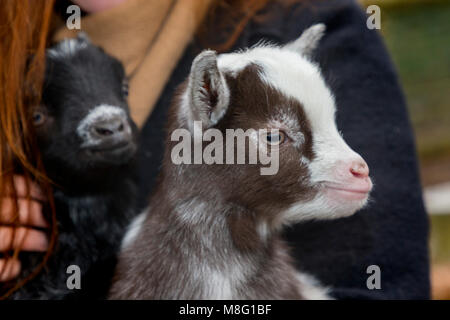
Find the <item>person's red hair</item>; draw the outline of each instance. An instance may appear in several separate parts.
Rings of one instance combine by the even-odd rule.
[[[51,193],[50,183],[46,177],[33,137],[32,128],[29,124],[29,113],[28,106],[39,103],[44,71],[45,53],[53,5],[53,0],[6,0],[2,2],[0,13],[0,165],[0,205],[5,194],[17,200],[17,194],[14,188],[13,175],[19,173],[26,177],[28,181],[36,181],[42,188],[48,197],[53,216],[48,218],[53,230],[50,240],[50,249],[44,257],[43,261],[26,279],[11,285],[3,284],[0,296],[4,298],[41,270],[49,256],[54,245],[56,233],[55,213]],[[13,216],[12,220],[6,221],[6,225],[17,227],[19,223],[17,202],[15,201]],[[8,250],[2,254],[4,258],[17,258],[20,249],[15,249],[11,256]]]

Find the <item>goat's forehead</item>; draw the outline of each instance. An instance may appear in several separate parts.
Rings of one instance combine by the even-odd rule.
[[[256,73],[261,81],[265,84],[275,89],[282,95],[290,99],[297,101],[314,129],[322,130],[323,127],[334,126],[335,103],[333,95],[325,83],[318,67],[308,60],[297,53],[275,47],[259,47],[242,52],[220,55],[218,61],[218,68],[236,77],[250,65],[254,65],[258,66]],[[284,118],[292,121],[294,115],[289,110],[283,109],[278,111]]]
[[[47,50],[47,53],[50,58],[57,59],[69,57],[76,54],[79,51],[88,47],[88,43],[84,41],[82,41],[76,38],[72,38],[74,39],[66,39],[58,43],[58,44],[51,48]]]
[[[47,60],[54,66],[51,71],[53,72],[64,71],[69,71],[76,75],[85,72],[99,76],[104,74],[109,77],[124,74],[124,70],[119,61],[99,48],[78,39],[66,39],[47,50]],[[70,81],[70,76],[66,78]]]

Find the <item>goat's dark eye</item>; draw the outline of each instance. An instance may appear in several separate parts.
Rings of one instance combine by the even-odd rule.
[[[46,119],[46,115],[41,111],[37,110],[33,112],[32,117],[32,121],[34,126],[38,126],[42,125],[45,121]]]
[[[129,84],[127,79],[124,79],[122,83],[122,92],[125,97],[128,97],[129,91]]]
[[[286,141],[286,134],[282,131],[273,131],[268,133],[267,134],[265,137],[267,144],[272,145],[279,145]]]

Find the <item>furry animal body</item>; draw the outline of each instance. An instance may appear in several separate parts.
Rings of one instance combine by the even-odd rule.
[[[133,221],[124,240],[110,295],[110,299],[329,299],[328,290],[312,277],[297,271],[280,234],[283,226],[311,219],[334,219],[351,215],[366,204],[372,186],[367,163],[346,144],[336,128],[334,96],[324,82],[319,69],[309,58],[323,34],[326,26],[318,24],[306,30],[299,39],[282,47],[262,44],[243,51],[218,55],[212,51],[204,51],[194,59],[190,74],[172,108],[169,123],[169,131],[161,175],[148,209]],[[260,175],[261,164],[174,164],[172,150],[176,146],[172,133],[183,127],[194,135],[196,121],[200,121],[205,128],[214,128],[225,134],[228,129],[242,130],[267,128],[277,130],[255,139],[250,138],[248,143],[279,153],[279,171],[273,175]]]
[[[135,211],[134,201],[136,190],[133,166],[137,142],[137,129],[130,117],[127,102],[127,86],[125,74],[120,62],[89,42],[85,35],[80,35],[77,39],[64,40],[47,51],[46,74],[41,105],[32,108],[32,116],[39,146],[48,175],[55,184],[54,195],[59,233],[55,250],[43,271],[11,296],[12,299],[72,299],[105,297],[109,287],[122,237]],[[23,252],[21,258],[24,271],[31,271],[43,259],[41,254]],[[72,273],[67,272],[70,265],[77,266],[81,272],[81,289],[68,288],[67,281]]]

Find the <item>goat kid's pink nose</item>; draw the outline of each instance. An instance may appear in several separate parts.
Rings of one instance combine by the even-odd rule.
[[[357,159],[359,160],[352,161],[352,163],[350,165],[350,173],[356,178],[367,178],[369,175],[369,168],[366,162],[362,159]]]

